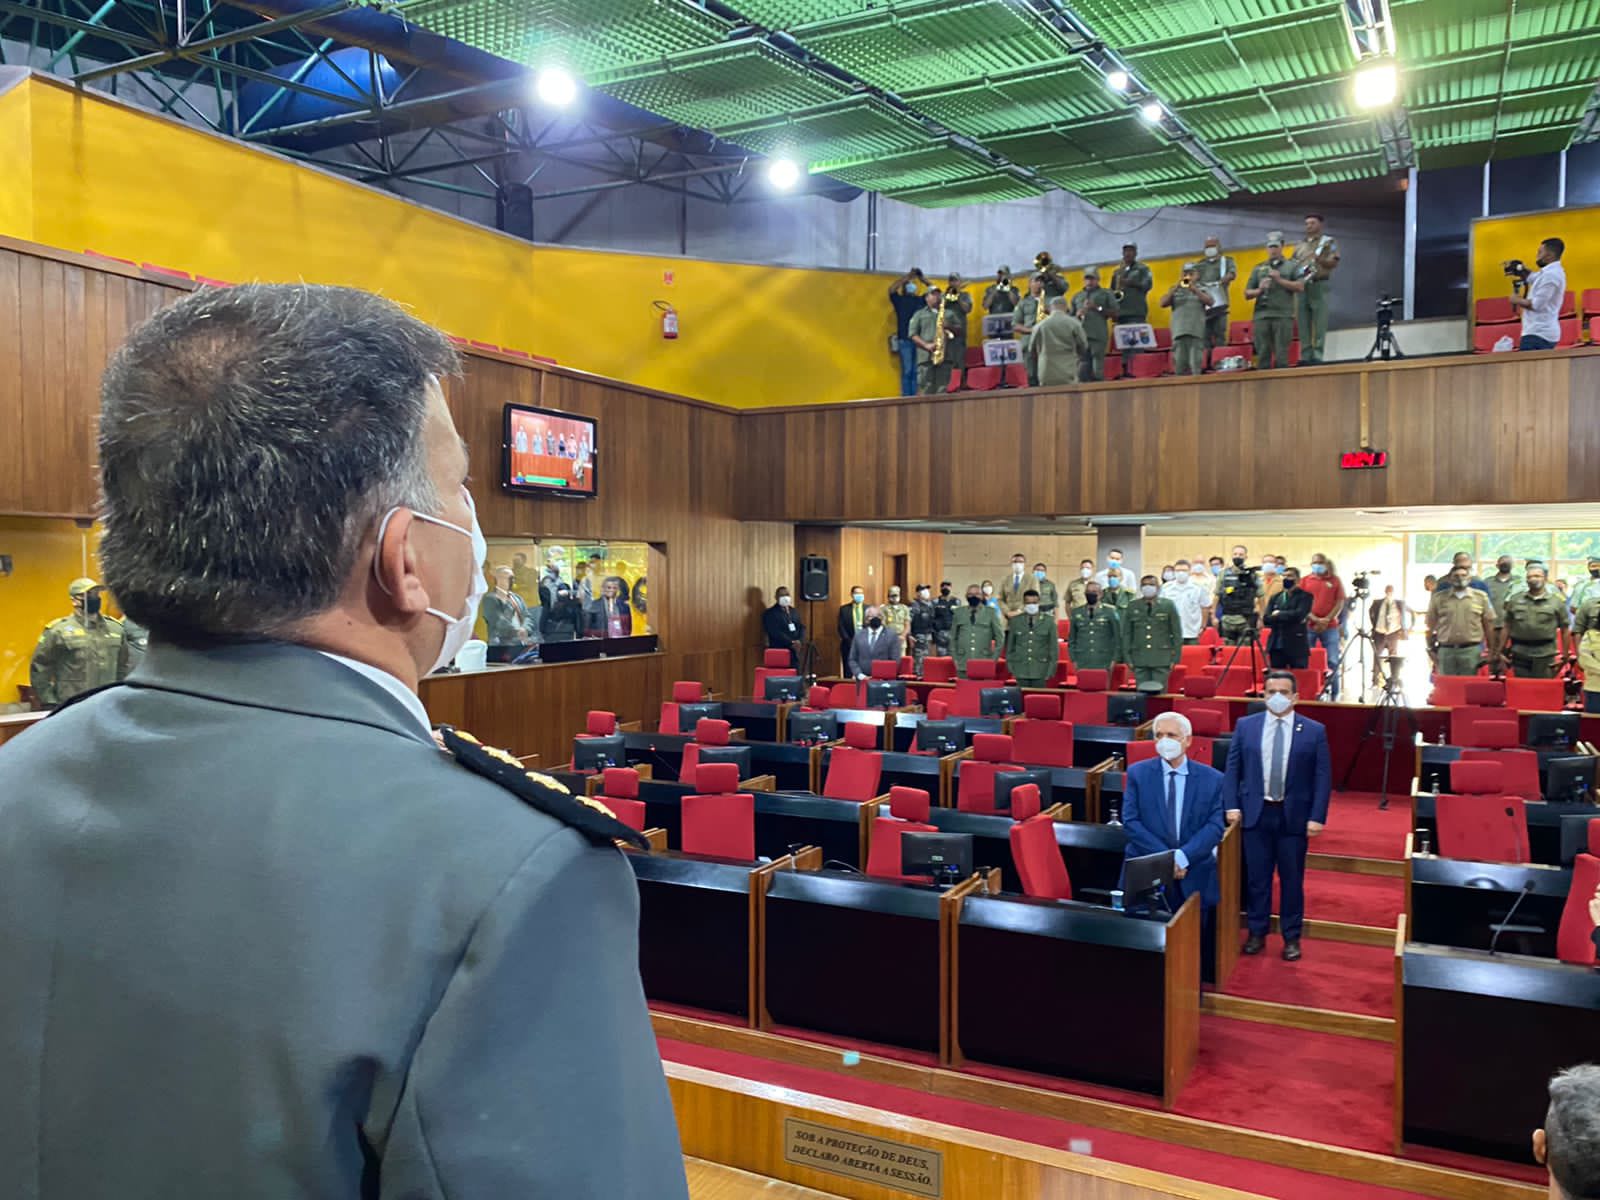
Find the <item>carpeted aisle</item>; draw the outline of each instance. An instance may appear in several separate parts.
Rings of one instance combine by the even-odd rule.
[[[1378,927],[1392,930],[1396,928],[1398,916],[1404,906],[1404,882],[1401,878],[1361,875],[1331,870],[1307,869],[1305,880],[1305,914],[1307,919]],[[1279,912],[1277,878],[1274,882],[1273,911]]]
[[[1330,805],[1329,819],[1324,832],[1311,842],[1310,849],[1317,853],[1399,861],[1403,853],[1405,836],[1410,827],[1410,805],[1408,797],[1391,795],[1389,809],[1379,811],[1377,793],[1357,792],[1335,792]]]
[[[1394,953],[1391,948],[1352,944],[1312,938],[1303,942],[1304,958],[1297,963],[1285,963],[1279,956],[1280,943],[1271,938],[1266,951],[1257,956],[1241,956],[1223,992],[1230,995],[1289,1005],[1393,1018]]]

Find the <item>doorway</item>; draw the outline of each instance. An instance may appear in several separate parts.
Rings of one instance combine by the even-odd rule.
[[[883,569],[882,580],[883,594],[879,602],[886,602],[890,587],[900,587],[903,604],[909,595],[907,583],[908,565],[908,555],[904,554],[892,555],[887,553],[883,558]]]

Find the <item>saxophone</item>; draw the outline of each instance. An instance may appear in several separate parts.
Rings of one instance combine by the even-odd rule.
[[[946,343],[951,335],[944,325],[946,304],[948,292],[942,292],[936,316],[936,324],[935,345],[931,352],[931,363],[936,366],[943,364],[946,354]]]

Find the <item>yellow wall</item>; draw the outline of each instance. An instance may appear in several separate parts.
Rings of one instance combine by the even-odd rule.
[[[22,84],[0,94],[0,163],[5,164],[0,184],[0,230],[32,229],[33,211],[31,141],[31,88]]]
[[[18,702],[17,686],[28,682],[31,657],[40,632],[47,623],[70,612],[66,586],[74,579],[86,574],[95,576],[98,568],[94,553],[99,530],[81,530],[70,520],[0,516],[0,553],[12,556],[13,574],[0,577],[0,711]]]
[[[1472,223],[1471,260],[1471,291],[1473,299],[1510,295],[1509,279],[1502,273],[1501,262],[1521,258],[1531,269],[1540,242],[1547,237],[1560,237],[1566,245],[1562,260],[1569,287],[1580,305],[1585,288],[1600,288],[1600,206],[1586,206],[1541,213],[1478,219]]]

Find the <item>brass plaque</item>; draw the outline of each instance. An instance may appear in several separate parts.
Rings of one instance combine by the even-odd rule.
[[[784,1157],[787,1162],[901,1191],[905,1194],[942,1200],[942,1152],[792,1118],[786,1118],[784,1128]]]

